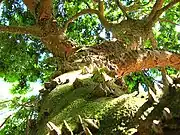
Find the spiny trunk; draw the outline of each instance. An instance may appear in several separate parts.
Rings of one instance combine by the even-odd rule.
[[[180,97],[179,89],[176,85],[168,87],[172,94],[162,98],[158,104],[153,104],[147,101],[148,95],[144,93],[139,93],[139,96],[136,92],[129,94],[125,94],[121,96],[116,98],[110,97],[105,97],[101,98],[95,97],[93,98],[92,94],[96,87],[97,82],[95,82],[91,78],[81,79],[82,85],[76,88],[74,82],[73,85],[70,83],[63,85],[59,86],[57,85],[55,89],[52,89],[50,93],[44,96],[43,97],[39,105],[40,109],[39,116],[39,120],[37,126],[37,135],[43,135],[52,132],[48,128],[47,123],[53,123],[54,130],[56,130],[59,134],[59,131],[64,131],[63,124],[65,120],[73,134],[80,134],[83,130],[82,126],[88,127],[84,125],[84,121],[79,123],[78,116],[81,116],[82,120],[88,119],[92,119],[92,121],[100,121],[100,124],[96,130],[90,130],[93,135],[97,135],[102,134],[107,135],[111,134],[134,135],[135,131],[138,134],[147,135],[156,134],[153,130],[158,131],[156,130],[159,126],[160,130],[158,132],[162,129],[164,133],[169,132],[170,135],[173,131],[180,132],[180,128],[178,125],[180,118],[179,110],[180,108],[178,100]],[[164,107],[169,108],[171,117],[168,117],[163,113]],[[156,127],[152,126],[152,120],[160,120],[161,124]],[[73,73],[69,73],[65,77],[73,78]],[[62,75],[59,79],[63,78]],[[121,91],[121,89],[118,90]],[[145,118],[145,120],[142,119]]]

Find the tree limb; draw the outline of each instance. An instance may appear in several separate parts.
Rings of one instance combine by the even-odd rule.
[[[34,16],[36,19],[39,19],[37,18],[35,17],[37,17],[36,14],[37,14],[36,11],[37,6],[39,2],[38,0],[23,0],[24,3],[30,11]]]
[[[170,53],[172,52],[163,51],[151,50],[153,51],[147,50],[140,50],[136,52],[134,51],[130,52],[136,54],[136,57],[132,58],[131,57],[133,56],[126,56],[123,61],[126,61],[126,63],[120,62],[117,63],[118,70],[117,72],[119,76],[122,76],[127,74],[131,72],[139,71],[143,69],[158,67],[172,66],[173,67],[177,69],[180,69],[180,54]],[[135,53],[139,52],[138,53],[138,54]]]
[[[99,0],[99,11],[102,16],[104,16],[104,1],[103,0]]]
[[[156,2],[153,7],[150,14],[149,15],[147,19],[148,22],[151,21],[154,16],[158,10],[160,10],[162,7],[164,0],[156,0]]]
[[[148,78],[148,76],[144,73],[146,72],[142,71],[142,74],[144,78],[146,85],[150,87],[154,93],[156,93],[156,89],[154,87],[152,82],[151,84],[151,82]]]
[[[53,5],[52,0],[40,0],[40,4],[39,15],[39,20],[50,20],[53,16],[52,17],[53,13],[52,11],[53,11],[52,3]]]
[[[36,27],[28,27],[14,26],[0,26],[0,32],[4,32],[18,34],[26,34],[39,37],[41,36],[41,31]]]
[[[166,76],[167,75],[165,67],[164,67],[160,68],[160,70],[162,75],[163,87],[164,94],[167,95],[169,92],[169,83]]]
[[[143,5],[140,5],[140,1],[139,0],[135,0],[134,4],[130,6],[127,7],[122,4],[119,0],[115,0],[115,1],[118,6],[122,11],[124,15],[128,18],[129,18],[128,13],[127,15],[127,11],[131,12],[136,10],[141,6]]]
[[[65,33],[67,29],[69,24],[74,20],[78,18],[80,16],[86,14],[96,14],[99,18],[102,24],[102,26],[103,24],[105,28],[109,29],[110,28],[110,24],[100,12],[100,11],[93,9],[85,9],[81,11],[75,15],[66,22],[64,26],[63,30]]]
[[[122,6],[124,5],[120,2],[118,1],[120,0],[115,0],[116,3],[123,13],[128,19],[128,14],[126,12],[125,6]]]
[[[135,0],[133,5],[126,7],[126,11],[130,11],[129,12],[137,10],[139,7],[144,6],[146,5],[140,5],[140,0]]]
[[[171,2],[162,8],[156,11],[156,12],[152,18],[152,19],[149,20],[148,18],[149,21],[146,21],[149,23],[147,24],[151,26],[156,22],[157,22],[161,14],[167,10],[172,7],[179,2],[180,2],[180,0],[172,0]]]
[[[90,47],[83,51],[83,50],[79,51],[79,50],[73,55],[69,58],[71,64],[72,62],[72,67],[74,66],[73,64],[77,65],[78,64],[87,65],[86,63],[89,63],[95,62],[93,63],[97,65],[100,69],[102,65],[107,68],[107,70],[114,74],[115,73],[120,77],[121,77],[130,73],[133,72],[139,71],[150,68],[161,67],[171,66],[177,69],[180,69],[180,54],[172,53],[167,51],[159,50],[148,50],[144,49],[138,50],[130,50],[123,47],[122,42],[117,40],[117,41],[113,42],[113,41],[109,42],[105,42],[101,44],[96,46]],[[81,59],[81,58],[86,60],[83,60],[87,62],[85,63],[76,63],[74,62],[76,58]],[[87,55],[87,59],[84,58],[85,54]]]
[[[35,11],[36,3],[37,5],[37,0],[23,0],[24,3],[31,12],[34,12]]]
[[[64,33],[67,29],[69,24],[79,17],[80,16],[86,14],[98,14],[98,10],[92,9],[85,9],[76,14],[66,22],[63,29],[64,29]]]
[[[37,20],[50,20],[52,17],[52,9],[53,11],[52,4],[52,0],[39,0],[41,1],[37,0],[23,0],[24,2],[24,3],[34,16]]]

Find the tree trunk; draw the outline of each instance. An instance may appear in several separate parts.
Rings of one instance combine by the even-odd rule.
[[[169,87],[171,91],[171,95],[162,98],[158,104],[152,104],[147,100],[148,96],[145,94],[135,92],[130,94],[126,94],[116,97],[111,96],[113,95],[100,94],[99,97],[96,95],[99,94],[94,92],[99,84],[97,81],[92,80],[91,75],[87,74],[82,75],[80,71],[67,73],[55,79],[65,83],[64,84],[55,86],[57,88],[51,89],[45,89],[39,104],[39,112],[40,116],[37,124],[37,128],[36,135],[44,135],[48,133],[61,134],[90,134],[97,135],[101,134],[106,135],[113,134],[132,135],[138,134],[142,135],[159,134],[170,134],[176,132],[176,134],[180,133],[180,127],[177,125],[180,120],[180,115],[178,110],[180,109],[179,102],[180,96],[178,87]],[[165,107],[169,108],[171,117],[168,119],[163,111]],[[161,121],[160,125],[153,125],[153,120],[157,120]],[[125,93],[122,89],[118,86],[118,90]],[[65,82],[68,78],[70,83]],[[51,130],[49,126],[48,126],[51,122]],[[45,91],[49,91],[46,94]]]

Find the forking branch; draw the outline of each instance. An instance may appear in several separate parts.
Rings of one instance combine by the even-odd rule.
[[[164,0],[156,0],[156,2],[153,7],[151,12],[148,17],[147,20],[148,21],[152,20],[152,19],[158,10],[160,10],[162,7]]]
[[[153,23],[156,23],[161,15],[161,14],[167,10],[172,7],[179,2],[180,2],[180,0],[173,0],[165,6],[160,8],[160,7],[161,6],[157,5],[156,4],[157,3],[161,2],[159,1],[163,2],[163,0],[157,0],[156,2],[151,13],[149,15],[147,19],[147,25],[151,26],[155,24]]]
[[[140,6],[143,6],[141,5],[140,4],[140,0],[135,0],[134,4],[133,4],[129,6],[124,6],[119,0],[115,0],[115,1],[117,5],[122,11],[124,15],[128,18],[129,18],[128,14],[127,13],[128,10],[129,12],[137,10]]]
[[[85,9],[81,11],[75,15],[66,22],[64,26],[63,30],[65,33],[70,23],[76,19],[80,16],[86,14],[96,14],[99,18],[102,24],[106,29],[110,29],[111,25],[111,22],[110,24],[104,16],[104,2],[103,0],[99,0],[98,5],[99,3],[99,10],[93,9]]]

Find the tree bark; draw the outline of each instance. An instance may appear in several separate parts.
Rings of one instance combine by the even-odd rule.
[[[129,50],[124,47],[120,41],[117,41],[113,42],[105,42],[100,45],[95,46],[87,48],[83,50],[79,50],[70,56],[68,59],[72,66],[77,65],[81,65],[84,61],[87,63],[94,63],[99,67],[105,67],[109,70],[113,71],[115,73],[120,77],[121,77],[130,73],[130,72],[134,72],[149,68],[160,67],[171,66],[177,69],[180,69],[180,54],[178,54],[166,51],[160,50],[150,50],[146,49],[134,50]],[[77,61],[78,58],[83,60],[78,63],[77,63],[73,61]]]

